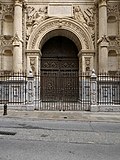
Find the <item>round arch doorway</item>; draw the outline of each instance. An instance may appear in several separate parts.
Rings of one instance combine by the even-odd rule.
[[[41,99],[42,101],[59,102],[73,102],[78,101],[79,95],[79,69],[79,65],[78,52],[79,52],[76,46],[73,41],[63,36],[57,36],[48,40],[43,46],[41,50],[42,54],[41,61]]]

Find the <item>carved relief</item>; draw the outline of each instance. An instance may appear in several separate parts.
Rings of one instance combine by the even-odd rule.
[[[104,35],[100,38],[99,38],[97,42],[98,44],[102,42],[109,42],[109,38],[105,35]]]
[[[9,4],[11,5],[7,4],[4,4],[3,7],[3,14],[6,15],[12,15],[13,17],[13,13],[14,9],[13,5]]]
[[[112,13],[116,13],[114,14],[118,13],[118,4],[113,4],[115,5],[109,4],[108,3],[107,10],[108,15]]]
[[[115,36],[109,36],[109,45],[112,46],[119,46],[120,44],[120,38]]]
[[[86,35],[84,31],[78,26],[73,23],[70,22],[63,19],[62,20],[62,24],[63,26],[61,27],[69,27],[69,30],[71,28],[77,32],[79,36],[80,34],[82,36],[82,40],[84,40],[86,48],[87,49],[89,49],[90,46],[89,41],[86,37]],[[60,22],[59,23],[59,19],[55,19],[57,20],[51,21],[46,25],[46,24],[41,26],[41,29],[37,32],[39,33],[35,34],[34,39],[32,41],[32,45],[31,43],[30,48],[34,48],[37,40],[40,36],[41,38],[40,34],[41,34],[46,30],[49,28],[54,27],[55,27],[59,26]]]
[[[30,66],[32,70],[33,75],[35,75],[36,71],[36,66],[35,68],[36,64],[36,57],[30,57]]]
[[[47,7],[46,7],[42,9],[41,8],[37,11],[35,12],[33,16],[33,21],[32,19],[33,23],[33,28],[36,27],[40,22],[41,24],[41,21],[45,20],[47,17]]]
[[[84,12],[84,15],[87,23],[88,25],[89,26],[93,27],[95,22],[95,16],[94,18],[95,14],[95,7],[89,7],[91,8],[87,8]]]
[[[85,27],[87,27],[86,22],[87,24],[87,21],[80,7],[81,6],[74,6],[73,9],[74,19],[78,21],[79,22],[83,23]]]
[[[1,46],[4,46],[2,47],[7,46],[12,46],[12,37],[10,36],[1,36],[0,38],[1,42]]]
[[[89,27],[91,33],[91,37],[93,41],[94,46],[95,44],[95,18],[96,10],[95,6],[93,7],[87,8],[84,12],[85,18],[87,22],[87,24]]]
[[[14,46],[19,46],[21,41],[22,42],[23,42],[19,37],[17,33],[16,33],[12,40]]]
[[[85,57],[85,69],[86,73],[88,71],[90,71],[91,60],[90,62],[91,57]]]
[[[93,44],[94,44],[95,38],[95,7],[91,7],[87,8],[83,13],[82,11],[80,7],[81,6],[74,6],[73,9],[74,19],[78,21],[76,22],[80,22],[83,23],[84,26],[88,29],[91,34],[92,40],[93,40]]]
[[[119,7],[118,3],[110,4],[112,3],[108,4],[107,11],[108,17],[107,21],[108,23],[108,33],[110,41],[110,45],[113,45],[113,41],[115,43],[117,43],[117,38],[118,28],[117,30],[118,27],[117,22],[119,18]],[[113,26],[114,24],[114,28]]]
[[[40,10],[35,10],[35,8],[33,7],[29,7],[31,6],[27,7],[27,38],[29,38],[29,36],[33,29],[37,27],[38,24],[45,20],[48,16],[47,17],[48,8],[47,7],[41,8],[38,9]]]

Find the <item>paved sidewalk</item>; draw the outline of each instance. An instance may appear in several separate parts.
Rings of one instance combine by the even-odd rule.
[[[0,118],[6,118],[4,117],[11,118],[34,118],[48,120],[68,120],[85,121],[95,121],[99,122],[97,121],[103,122],[101,121],[106,122],[116,122],[120,123],[120,112],[94,112],[78,111],[25,111],[9,110],[7,111],[7,115],[5,116],[3,116],[3,110],[0,110]]]

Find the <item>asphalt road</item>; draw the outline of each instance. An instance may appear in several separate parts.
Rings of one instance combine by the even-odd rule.
[[[91,122],[69,121],[51,121],[45,120],[14,118],[0,118],[0,160],[58,160],[120,160],[120,123],[96,122]]]

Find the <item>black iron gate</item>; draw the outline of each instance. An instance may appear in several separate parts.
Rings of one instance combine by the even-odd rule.
[[[84,76],[79,76],[78,63],[78,59],[74,58],[62,58],[58,57],[56,58],[42,58],[41,63],[40,87],[40,96],[39,109],[42,110],[89,110],[89,100],[88,98],[86,103],[85,98],[85,96],[86,92],[83,86],[84,85],[88,84],[87,87],[87,93],[89,97],[90,85],[87,80],[87,82],[85,82]],[[84,94],[84,96],[80,96]],[[84,80],[84,84],[83,82]]]
[[[79,74],[79,60],[77,54],[78,54],[78,50],[75,44],[69,39],[61,36],[57,36],[50,39],[44,44],[41,51],[42,55],[40,64],[41,68],[40,75],[40,101],[39,105],[40,110],[83,110],[85,109],[81,109],[82,103],[81,103],[83,98],[85,98],[80,96],[82,93],[79,92],[85,92],[79,87],[82,87],[82,79],[80,79]]]
[[[78,101],[79,94],[78,85],[78,72],[76,71],[62,71],[58,70],[60,71],[43,71],[41,77],[41,100],[44,101],[70,101],[68,102]]]

